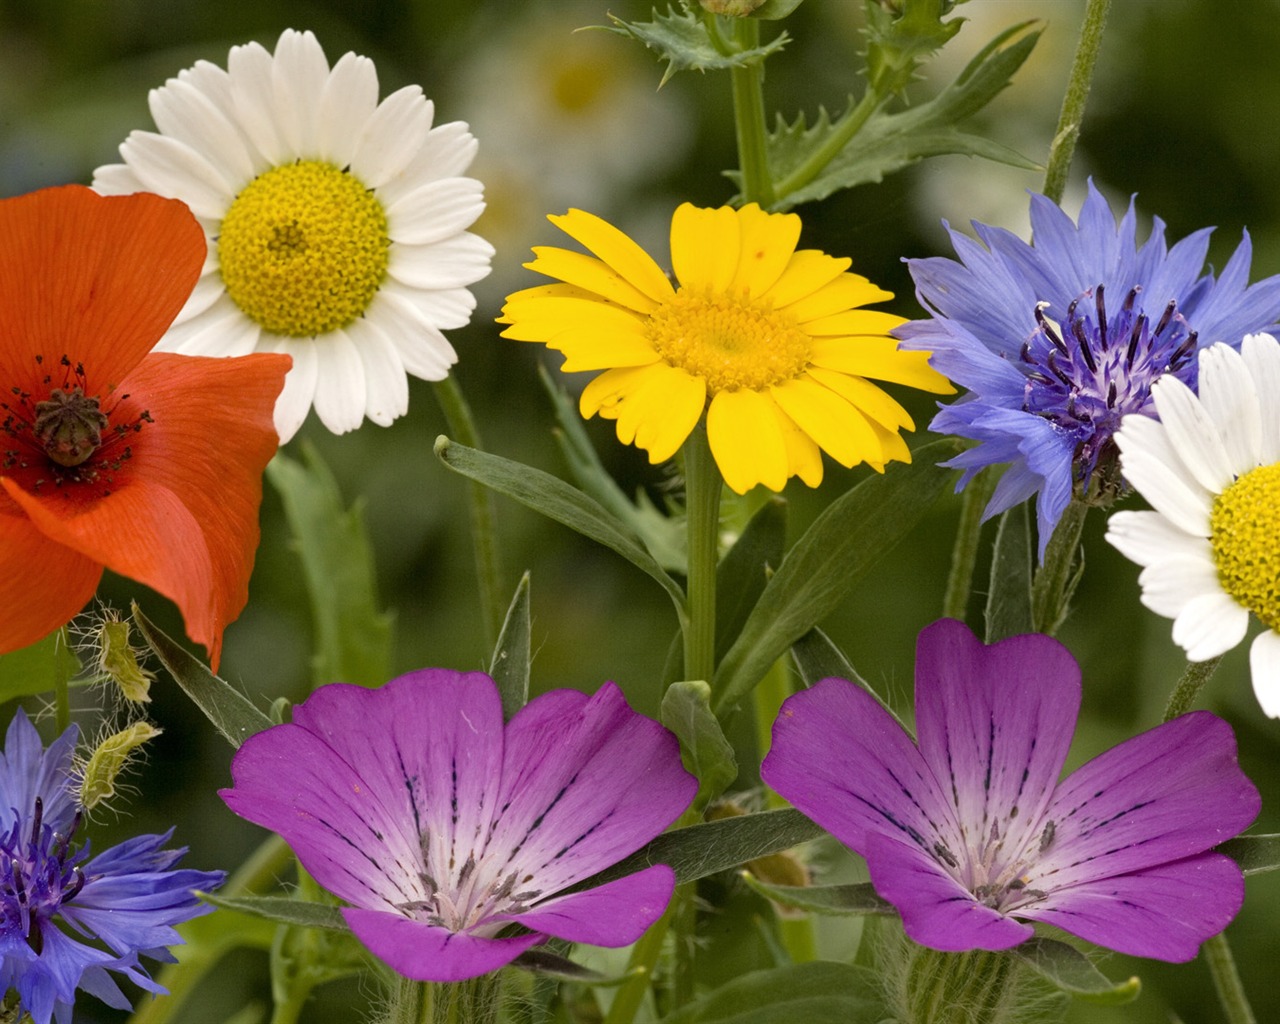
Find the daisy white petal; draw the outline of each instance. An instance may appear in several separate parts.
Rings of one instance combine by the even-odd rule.
[[[347,330],[364,368],[367,394],[365,412],[367,418],[378,425],[387,426],[408,410],[409,392],[404,364],[394,344],[379,327],[364,318],[353,323]]]
[[[315,410],[324,425],[335,434],[345,433],[358,427],[364,415],[364,397],[366,393],[364,365],[351,339],[344,330],[336,330],[312,343],[318,359]],[[348,386],[354,381],[359,381],[359,387]]]
[[[477,141],[464,122],[451,122],[431,128],[422,146],[407,166],[379,189],[387,207],[395,204],[406,191],[431,181],[463,175],[474,159],[478,148]]]
[[[282,445],[292,438],[302,424],[314,402],[318,372],[319,358],[315,345],[306,340],[280,338],[275,340],[274,351],[290,354],[294,362],[285,380],[285,384],[274,411],[274,423]]]
[[[1276,345],[1276,339],[1268,334],[1255,334],[1245,336],[1242,345],[1242,354],[1253,378],[1258,395],[1280,395],[1280,345]],[[1260,464],[1269,464],[1280,460],[1280,416],[1263,417]]]
[[[1207,536],[1212,501],[1208,492],[1190,477],[1182,460],[1172,446],[1164,426],[1148,418],[1135,416],[1127,419],[1124,427],[1117,435],[1125,476],[1133,487],[1140,491],[1154,508],[1188,532]]]
[[[1170,558],[1153,563],[1146,567],[1138,577],[1142,588],[1142,603],[1158,614],[1172,618],[1180,614],[1190,600],[1218,592],[1217,578],[1212,563],[1197,559],[1181,558]]]
[[[406,86],[384,99],[367,124],[364,134],[351,162],[351,171],[372,189],[384,184],[402,171],[413,157],[430,129],[433,117],[433,105],[425,99],[419,86]]]
[[[1199,383],[1199,398],[1205,414],[1213,424],[1226,452],[1232,477],[1261,463],[1263,424],[1258,398],[1246,359],[1234,349],[1224,345],[1215,345],[1205,350],[1201,360]],[[1223,481],[1222,486],[1230,482],[1230,477]]]
[[[395,244],[390,249],[387,273],[397,281],[411,288],[435,292],[448,289],[461,288],[474,283],[487,274],[494,249],[476,235],[462,233],[428,245]]]
[[[330,69],[322,48],[312,33],[286,31],[279,40],[272,67],[272,76],[278,125],[286,145],[294,152],[301,154],[317,154],[317,102],[329,77]]]
[[[1106,539],[1129,559],[1144,567],[1169,558],[1186,557],[1212,562],[1212,548],[1206,538],[1189,534],[1156,511],[1126,511],[1115,512],[1108,521]]]
[[[1250,657],[1250,665],[1254,691],[1264,713],[1273,718],[1280,718],[1280,636],[1275,631],[1269,630],[1258,635],[1251,646]]]
[[[242,356],[258,350],[258,343],[262,333],[257,324],[245,318],[224,292],[219,292],[208,308],[189,318],[174,325],[166,336],[166,350],[189,355],[212,356]]]
[[[1173,376],[1167,376],[1155,382],[1151,390],[1161,422],[1167,432],[1169,442],[1196,481],[1208,492],[1216,492],[1228,484],[1234,477],[1233,467],[1214,422],[1188,386]]]
[[[217,217],[233,196],[233,186],[203,154],[180,142],[168,137],[145,132],[133,132],[120,149],[122,155],[148,190],[170,198],[176,198],[175,192],[181,189],[183,202],[199,217]]]
[[[483,210],[482,188],[479,182],[468,178],[452,178],[433,182],[406,194],[395,204],[387,209],[388,218],[397,221],[397,240],[408,244],[427,245],[456,235],[471,225]]]
[[[160,134],[177,140],[204,155],[234,192],[254,177],[256,171],[245,136],[211,97],[188,80],[171,79],[164,88],[152,91],[150,109]]]
[[[1199,662],[1216,657],[1233,648],[1243,640],[1248,628],[1248,612],[1218,588],[1210,593],[1200,594],[1186,602],[1174,622],[1172,636],[1175,643],[1184,648],[1188,661]]]
[[[377,108],[378,82],[375,65],[367,58],[348,52],[335,65],[320,94],[316,152],[323,159],[341,168],[348,166],[359,142],[360,134]]]

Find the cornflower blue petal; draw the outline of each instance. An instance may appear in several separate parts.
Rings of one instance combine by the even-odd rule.
[[[1123,488],[1113,436],[1125,414],[1157,415],[1149,390],[1156,379],[1170,373],[1194,390],[1197,382],[1196,349],[1220,340],[1237,347],[1245,334],[1260,330],[1280,319],[1280,275],[1248,286],[1251,246],[1247,232],[1218,280],[1204,268],[1211,228],[1200,230],[1168,247],[1163,223],[1156,219],[1148,239],[1138,248],[1134,200],[1119,220],[1092,181],[1077,221],[1044,196],[1031,196],[1032,244],[1004,230],[975,223],[976,241],[946,227],[958,259],[907,259],[920,303],[932,315],[894,330],[905,349],[930,351],[932,366],[968,392],[951,407],[942,407],[930,429],[976,441],[973,457],[951,463],[965,468],[958,490],[985,466],[1008,465],[1013,478],[985,513],[1003,510],[1012,494],[1025,498],[1030,480],[1038,478],[1039,557],[1072,495],[1104,504]]]

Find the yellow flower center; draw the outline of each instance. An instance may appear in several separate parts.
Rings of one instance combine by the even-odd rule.
[[[350,324],[366,310],[383,280],[387,269],[389,239],[385,213],[379,200],[358,179],[332,165],[317,161],[301,161],[268,170],[244,188],[231,204],[223,220],[217,245],[222,277],[229,296],[246,315],[270,332],[293,337],[313,337]]]
[[[649,340],[667,362],[705,380],[709,394],[741,389],[758,390],[797,377],[808,365],[811,338],[789,316],[722,294],[710,294],[682,289],[650,315],[647,330]]]
[[[1280,628],[1280,532],[1277,528],[1276,508],[1280,506],[1280,463],[1255,468],[1240,477],[1216,498],[1211,515],[1211,541],[1220,582],[1226,592],[1272,629]]]

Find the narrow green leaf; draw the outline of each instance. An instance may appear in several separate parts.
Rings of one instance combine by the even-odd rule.
[[[767,500],[749,521],[736,542],[722,558],[717,568],[716,643],[717,659],[721,658],[739,634],[768,580],[769,574],[779,566],[784,556],[786,528],[786,501],[780,497],[774,496]]]
[[[1227,841],[1215,848],[1217,852],[1224,854],[1237,861],[1242,871],[1246,876],[1280,869],[1280,834],[1244,835]]]
[[[327,904],[309,902],[288,897],[256,896],[225,897],[210,893],[202,893],[202,898],[215,905],[269,920],[277,923],[291,926],[345,932],[349,929],[338,907]]]
[[[434,453],[449,468],[489,487],[615,551],[662,585],[674,602],[679,614],[683,615],[684,593],[678,584],[664,571],[627,528],[593,499],[567,483],[541,470],[453,442],[443,435],[436,439]]]
[[[594,886],[635,872],[653,863],[664,863],[673,868],[679,883],[692,881],[792,847],[825,834],[824,830],[796,810],[788,808],[734,817],[694,825],[663,834],[626,859],[590,879],[583,887]]]
[[[792,548],[766,586],[741,633],[720,664],[713,685],[713,708],[721,718],[749,692],[779,656],[836,608],[860,576],[907,533],[923,517],[953,472],[936,464],[956,451],[952,441],[944,440],[919,447],[908,465],[893,464],[886,472],[863,481],[829,505]]]
[[[897,913],[896,908],[878,896],[870,883],[817,886],[786,886],[767,883],[757,878],[749,871],[743,871],[742,876],[747,885],[764,896],[780,904],[818,914],[830,916],[863,916],[871,914],[890,915]]]
[[[526,571],[522,576],[510,605],[489,666],[489,674],[497,685],[502,703],[504,719],[508,721],[528,702],[531,658],[531,631],[529,598],[530,574]]]
[[[843,678],[861,687],[874,697],[881,705],[899,724],[903,724],[896,711],[862,678],[843,653],[823,632],[815,626],[791,646],[792,657],[804,686],[810,687],[820,680],[829,677]]]
[[[667,689],[662,700],[660,717],[663,724],[679,738],[684,767],[699,779],[699,789],[692,808],[699,814],[737,778],[738,768],[732,746],[725,736],[719,722],[710,709],[710,687],[705,681],[678,681]]]
[[[58,629],[33,644],[0,656],[0,702],[54,690],[56,678],[71,679],[78,673],[81,666],[78,658],[62,641],[62,630]]]
[[[655,11],[651,22],[628,22],[611,15],[615,32],[635,38],[657,53],[669,65],[663,77],[664,83],[677,72],[688,70],[721,70],[754,64],[781,50],[790,39],[785,32],[762,46],[734,51],[721,40],[713,39],[704,21],[692,11],[669,9],[665,15]]]
[[[1034,564],[1027,502],[1023,502],[1005,511],[1001,517],[995,541],[985,615],[986,643],[991,644],[1011,636],[1033,632],[1032,593],[1032,573]]]
[[[662,1024],[797,1024],[872,1024],[886,1017],[879,996],[880,987],[875,972],[866,968],[829,961],[812,961],[778,968],[748,972],[662,1019]]]
[[[205,665],[151,623],[134,603],[132,607],[132,617],[142,637],[172,677],[215,727],[236,748],[251,735],[271,727],[273,722],[227,682],[213,674]]]
[[[392,615],[378,610],[373,555],[364,521],[362,499],[346,510],[337,483],[313,445],[303,445],[304,465],[280,453],[267,465],[266,476],[280,495],[293,537],[293,545],[300,558],[314,618],[317,650],[313,657],[313,683],[317,685],[339,681],[368,686],[382,685],[390,675],[392,628]]]
[[[1105,1005],[1120,1005],[1130,1002],[1138,996],[1142,984],[1136,975],[1121,983],[1114,983],[1098,970],[1083,953],[1064,942],[1042,937],[1035,937],[1010,949],[1008,953],[1031,968],[1059,989],[1077,998]]]
[[[574,962],[566,957],[561,956],[544,947],[536,947],[523,953],[511,962],[512,966],[560,980],[585,984],[609,986],[619,984],[626,979],[627,974],[617,977],[609,977]]]

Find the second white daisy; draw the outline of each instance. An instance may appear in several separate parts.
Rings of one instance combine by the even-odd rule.
[[[1209,660],[1238,645],[1247,633],[1250,611],[1267,627],[1251,645],[1251,673],[1257,697],[1266,715],[1280,718],[1280,342],[1268,333],[1245,336],[1240,351],[1221,343],[1202,350],[1199,356],[1199,397],[1171,375],[1158,380],[1151,388],[1160,420],[1128,415],[1116,435],[1124,476],[1149,502],[1155,511],[1118,511],[1109,519],[1107,539],[1129,558],[1145,567],[1139,577],[1143,603],[1156,613],[1173,619],[1173,638],[1193,661]]]
[[[150,108],[159,132],[133,131],[120,148],[124,163],[100,167],[92,187],[110,195],[147,190],[185,201],[205,228],[210,248],[201,280],[159,349],[190,354],[232,356],[257,351],[287,352],[295,360],[274,413],[282,443],[292,437],[313,405],[325,426],[338,434],[354,429],[366,418],[385,426],[408,410],[408,374],[430,380],[444,379],[457,356],[442,331],[466,325],[476,303],[467,287],[487,275],[493,249],[468,229],[484,208],[481,182],[464,176],[477,145],[464,122],[432,126],[434,110],[418,86],[404,87],[378,103],[378,80],[372,60],[348,52],[332,68],[312,33],[286,30],[272,53],[256,43],[231,48],[226,71],[203,60],[149,94]]]

